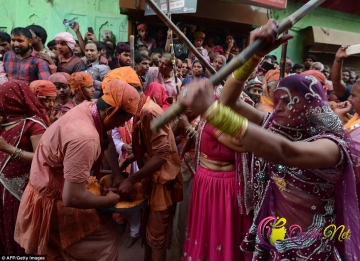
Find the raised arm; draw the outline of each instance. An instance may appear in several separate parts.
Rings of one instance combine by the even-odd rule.
[[[333,84],[333,88],[336,96],[339,98],[344,97],[346,93],[346,85],[342,79],[342,69],[343,59],[347,58],[346,52],[347,46],[344,46],[340,47],[335,56],[335,57],[332,68],[331,75],[331,80]]]

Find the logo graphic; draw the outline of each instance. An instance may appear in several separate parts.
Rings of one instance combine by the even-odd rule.
[[[349,239],[351,235],[350,229],[346,230],[345,226],[343,225],[337,227],[335,224],[328,225],[323,232],[315,228],[311,231],[303,232],[301,227],[296,224],[291,225],[288,230],[285,227],[287,220],[284,218],[270,216],[263,219],[259,224],[257,230],[257,234],[260,241],[263,247],[268,250],[276,250],[274,244],[278,241],[282,241],[286,238],[290,238],[293,243],[298,246],[301,246],[303,241],[310,239],[326,239],[332,240],[336,239],[340,242],[346,239]]]

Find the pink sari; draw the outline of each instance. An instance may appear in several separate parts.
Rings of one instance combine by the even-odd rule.
[[[247,260],[245,254],[240,251],[239,246],[242,239],[250,226],[251,220],[249,216],[240,214],[237,199],[237,195],[239,187],[236,171],[218,172],[198,166],[193,182],[192,186],[184,249],[184,260],[205,260],[209,261],[228,260]],[[201,151],[202,156],[214,154],[215,149],[217,155],[226,155],[223,160],[227,162],[235,162],[235,152],[223,145],[219,143],[213,135],[213,128],[203,122],[200,131],[198,154]],[[230,160],[229,155],[232,155]]]

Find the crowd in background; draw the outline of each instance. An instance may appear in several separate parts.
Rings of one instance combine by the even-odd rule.
[[[189,91],[202,87],[199,93],[209,89],[206,81],[242,51],[234,36],[228,34],[222,42],[218,36],[197,30],[194,26],[178,23],[177,27],[190,38],[199,53],[193,54],[174,32],[159,30],[155,36],[149,36],[149,25],[142,23],[136,26],[135,55],[131,57],[129,41],[116,43],[111,39],[98,40],[92,31],[82,35],[77,21],[72,27],[77,39],[69,32],[60,32],[50,39],[41,25],[13,28],[10,35],[0,31],[0,113],[1,119],[0,156],[0,255],[36,254],[79,261],[97,249],[94,260],[117,260],[118,237],[129,222],[130,238],[126,246],[131,247],[140,237],[144,237],[146,260],[166,260],[166,248],[171,247],[173,260],[261,260],[265,258],[315,257],[318,261],[358,254],[355,250],[359,213],[357,198],[358,180],[358,135],[360,104],[360,83],[354,70],[343,68],[347,46],[340,47],[331,66],[323,64],[310,54],[296,63],[288,56],[282,73],[279,58],[264,51],[249,60],[251,72],[240,68],[227,78],[225,84],[219,84],[200,96]],[[277,242],[267,235],[274,248],[266,249],[255,231],[265,217],[280,215],[293,224],[298,224],[309,234],[314,227],[320,231],[332,224],[350,225],[353,241],[340,246],[333,240],[313,238],[305,243],[297,233]],[[135,183],[145,180],[144,193],[149,199],[148,208],[132,212],[130,216],[112,215],[111,221],[93,208],[114,206],[120,196],[111,192],[104,196],[89,195],[86,189],[89,175],[99,178],[106,169],[113,173],[112,185],[117,188],[121,198],[128,198]],[[156,132],[150,128],[151,122],[178,101],[191,108]],[[195,106],[210,106],[213,101],[219,106],[205,112]],[[212,72],[198,58],[199,54],[213,67]],[[301,144],[311,142],[328,153]],[[260,28],[251,32],[261,39]],[[228,94],[231,88],[237,89],[238,95]],[[265,29],[271,31],[274,25],[270,22]],[[298,236],[296,245],[289,242]],[[235,131],[231,126],[240,126]]]

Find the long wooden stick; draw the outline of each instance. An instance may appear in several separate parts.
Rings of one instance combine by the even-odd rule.
[[[154,2],[153,0],[145,0],[146,2],[158,16],[168,27],[173,31],[186,46],[196,57],[200,62],[200,63],[204,65],[207,70],[212,74],[216,74],[216,71],[209,63],[199,52],[188,39],[176,26],[160,9]]]
[[[240,67],[250,58],[256,53],[262,49],[266,46],[266,42],[258,39],[230,61],[226,66],[222,68],[214,75],[209,79],[212,84],[215,85],[221,82],[221,80],[225,78],[235,70]],[[279,35],[290,29],[292,26],[304,17],[314,9],[326,0],[311,0],[300,8],[292,14],[281,21],[277,30],[278,35]],[[151,126],[152,130],[158,130],[177,116],[184,112],[186,108],[182,107],[179,103],[176,103],[171,106],[162,116],[152,121]],[[151,8],[156,12],[153,7],[154,5],[159,10],[152,0],[146,0]],[[163,17],[165,15],[160,11]]]
[[[134,35],[130,35],[130,67],[134,69],[135,69],[135,64],[134,59],[135,59],[134,55],[135,45],[135,39]]]
[[[280,64],[280,80],[284,78],[285,76],[286,61],[287,57],[287,49],[288,43],[286,42],[282,44],[282,50]],[[287,30],[285,33],[284,31],[284,35],[289,33],[288,32]]]

